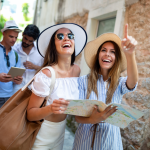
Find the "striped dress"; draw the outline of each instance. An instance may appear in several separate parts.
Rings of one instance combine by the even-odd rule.
[[[116,126],[106,123],[99,123],[99,125],[97,127],[93,149],[94,150],[123,150],[122,141],[120,132],[120,128]],[[73,150],[91,150],[91,145],[93,136],[93,132],[91,128],[94,125],[92,124],[82,124],[80,123],[76,132],[73,146]],[[127,88],[126,83],[127,77],[120,77],[119,80],[119,84],[115,91],[112,99],[112,103],[121,103],[122,99],[122,96],[126,93],[135,90],[135,88],[138,86],[136,85],[134,89],[130,90]],[[106,86],[106,82],[103,81],[103,76],[99,74],[99,78],[97,82],[98,93],[98,97],[99,97],[98,101],[102,101],[102,102],[106,103],[106,93],[107,91]],[[82,99],[86,99],[87,91],[87,75],[85,76],[83,76],[78,79],[79,89],[79,98]],[[91,99],[96,100],[97,98],[96,94],[93,92],[92,91],[89,99]]]

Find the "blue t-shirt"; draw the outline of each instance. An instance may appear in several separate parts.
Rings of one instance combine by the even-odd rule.
[[[7,66],[7,61],[4,53],[5,51],[5,50],[4,46],[0,44],[0,73],[8,73],[11,67],[20,67],[21,64],[19,56],[18,55],[18,60],[16,64],[16,56],[14,51],[12,48],[11,50],[8,54],[9,57],[10,67]],[[9,82],[0,82],[0,95],[1,99],[3,97],[11,97],[13,94],[13,84],[15,84],[11,81]]]

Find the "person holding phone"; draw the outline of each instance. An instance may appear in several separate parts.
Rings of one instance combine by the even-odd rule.
[[[138,73],[136,61],[135,56],[135,48],[137,41],[132,37],[128,35],[128,24],[125,27],[124,39],[122,41],[116,34],[112,33],[106,33],[101,35],[94,40],[89,42],[86,46],[84,50],[84,54],[87,65],[89,66],[91,70],[89,74],[85,76],[80,77],[78,81],[79,85],[79,99],[85,99],[96,100],[101,101],[107,104],[116,103],[121,103],[123,95],[128,92],[134,91],[137,86],[138,77]],[[78,123],[80,123],[76,132],[75,135],[73,150],[123,150],[122,141],[119,127],[110,124],[105,122],[108,117],[117,111],[117,107],[111,107],[111,105],[104,110],[100,112],[96,106],[95,107],[90,117],[84,117],[76,116],[75,118]],[[126,68],[127,65],[127,77],[121,77],[120,73],[121,74]]]
[[[19,76],[12,78],[11,75],[6,74],[9,72],[9,71],[11,67],[20,67],[20,59],[17,53],[11,48],[15,43],[17,39],[19,31],[20,33],[21,31],[16,24],[15,21],[11,20],[13,21],[7,21],[4,26],[4,27],[1,31],[3,34],[3,39],[0,43],[0,79],[0,109],[4,103],[13,95],[13,92],[14,84],[21,84],[22,80],[22,78],[23,77]]]

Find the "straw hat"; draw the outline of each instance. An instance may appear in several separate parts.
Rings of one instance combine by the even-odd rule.
[[[84,54],[85,60],[87,64],[89,67],[90,69],[93,66],[94,60],[97,53],[98,49],[100,46],[101,45],[105,42],[108,41],[114,41],[119,47],[121,51],[122,58],[120,68],[121,72],[123,72],[126,68],[127,67],[126,58],[121,46],[121,40],[116,34],[112,33],[106,33],[104,34],[103,34],[96,38],[95,40],[88,42],[84,50]]]
[[[17,32],[21,32],[21,31],[18,27],[14,20],[9,21],[5,22],[4,28],[0,30],[2,31],[0,32],[3,32],[7,30],[15,30]]]
[[[37,40],[37,47],[39,52],[42,57],[44,57],[48,46],[51,38],[54,33],[59,29],[62,28],[66,28],[72,31],[72,32],[75,36],[75,56],[79,55],[84,48],[87,42],[87,34],[85,30],[80,26],[78,24],[70,23],[61,23],[63,24],[59,24],[51,26],[42,31]]]

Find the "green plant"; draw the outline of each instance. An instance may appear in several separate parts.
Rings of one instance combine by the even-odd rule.
[[[6,17],[5,19],[3,15],[0,15],[0,40],[1,40],[3,36],[1,30],[2,29],[4,28],[4,25],[7,20]]]
[[[28,3],[23,3],[22,8],[23,16],[25,20],[25,21],[29,21],[30,19],[28,17],[29,9],[28,11],[29,7]]]

